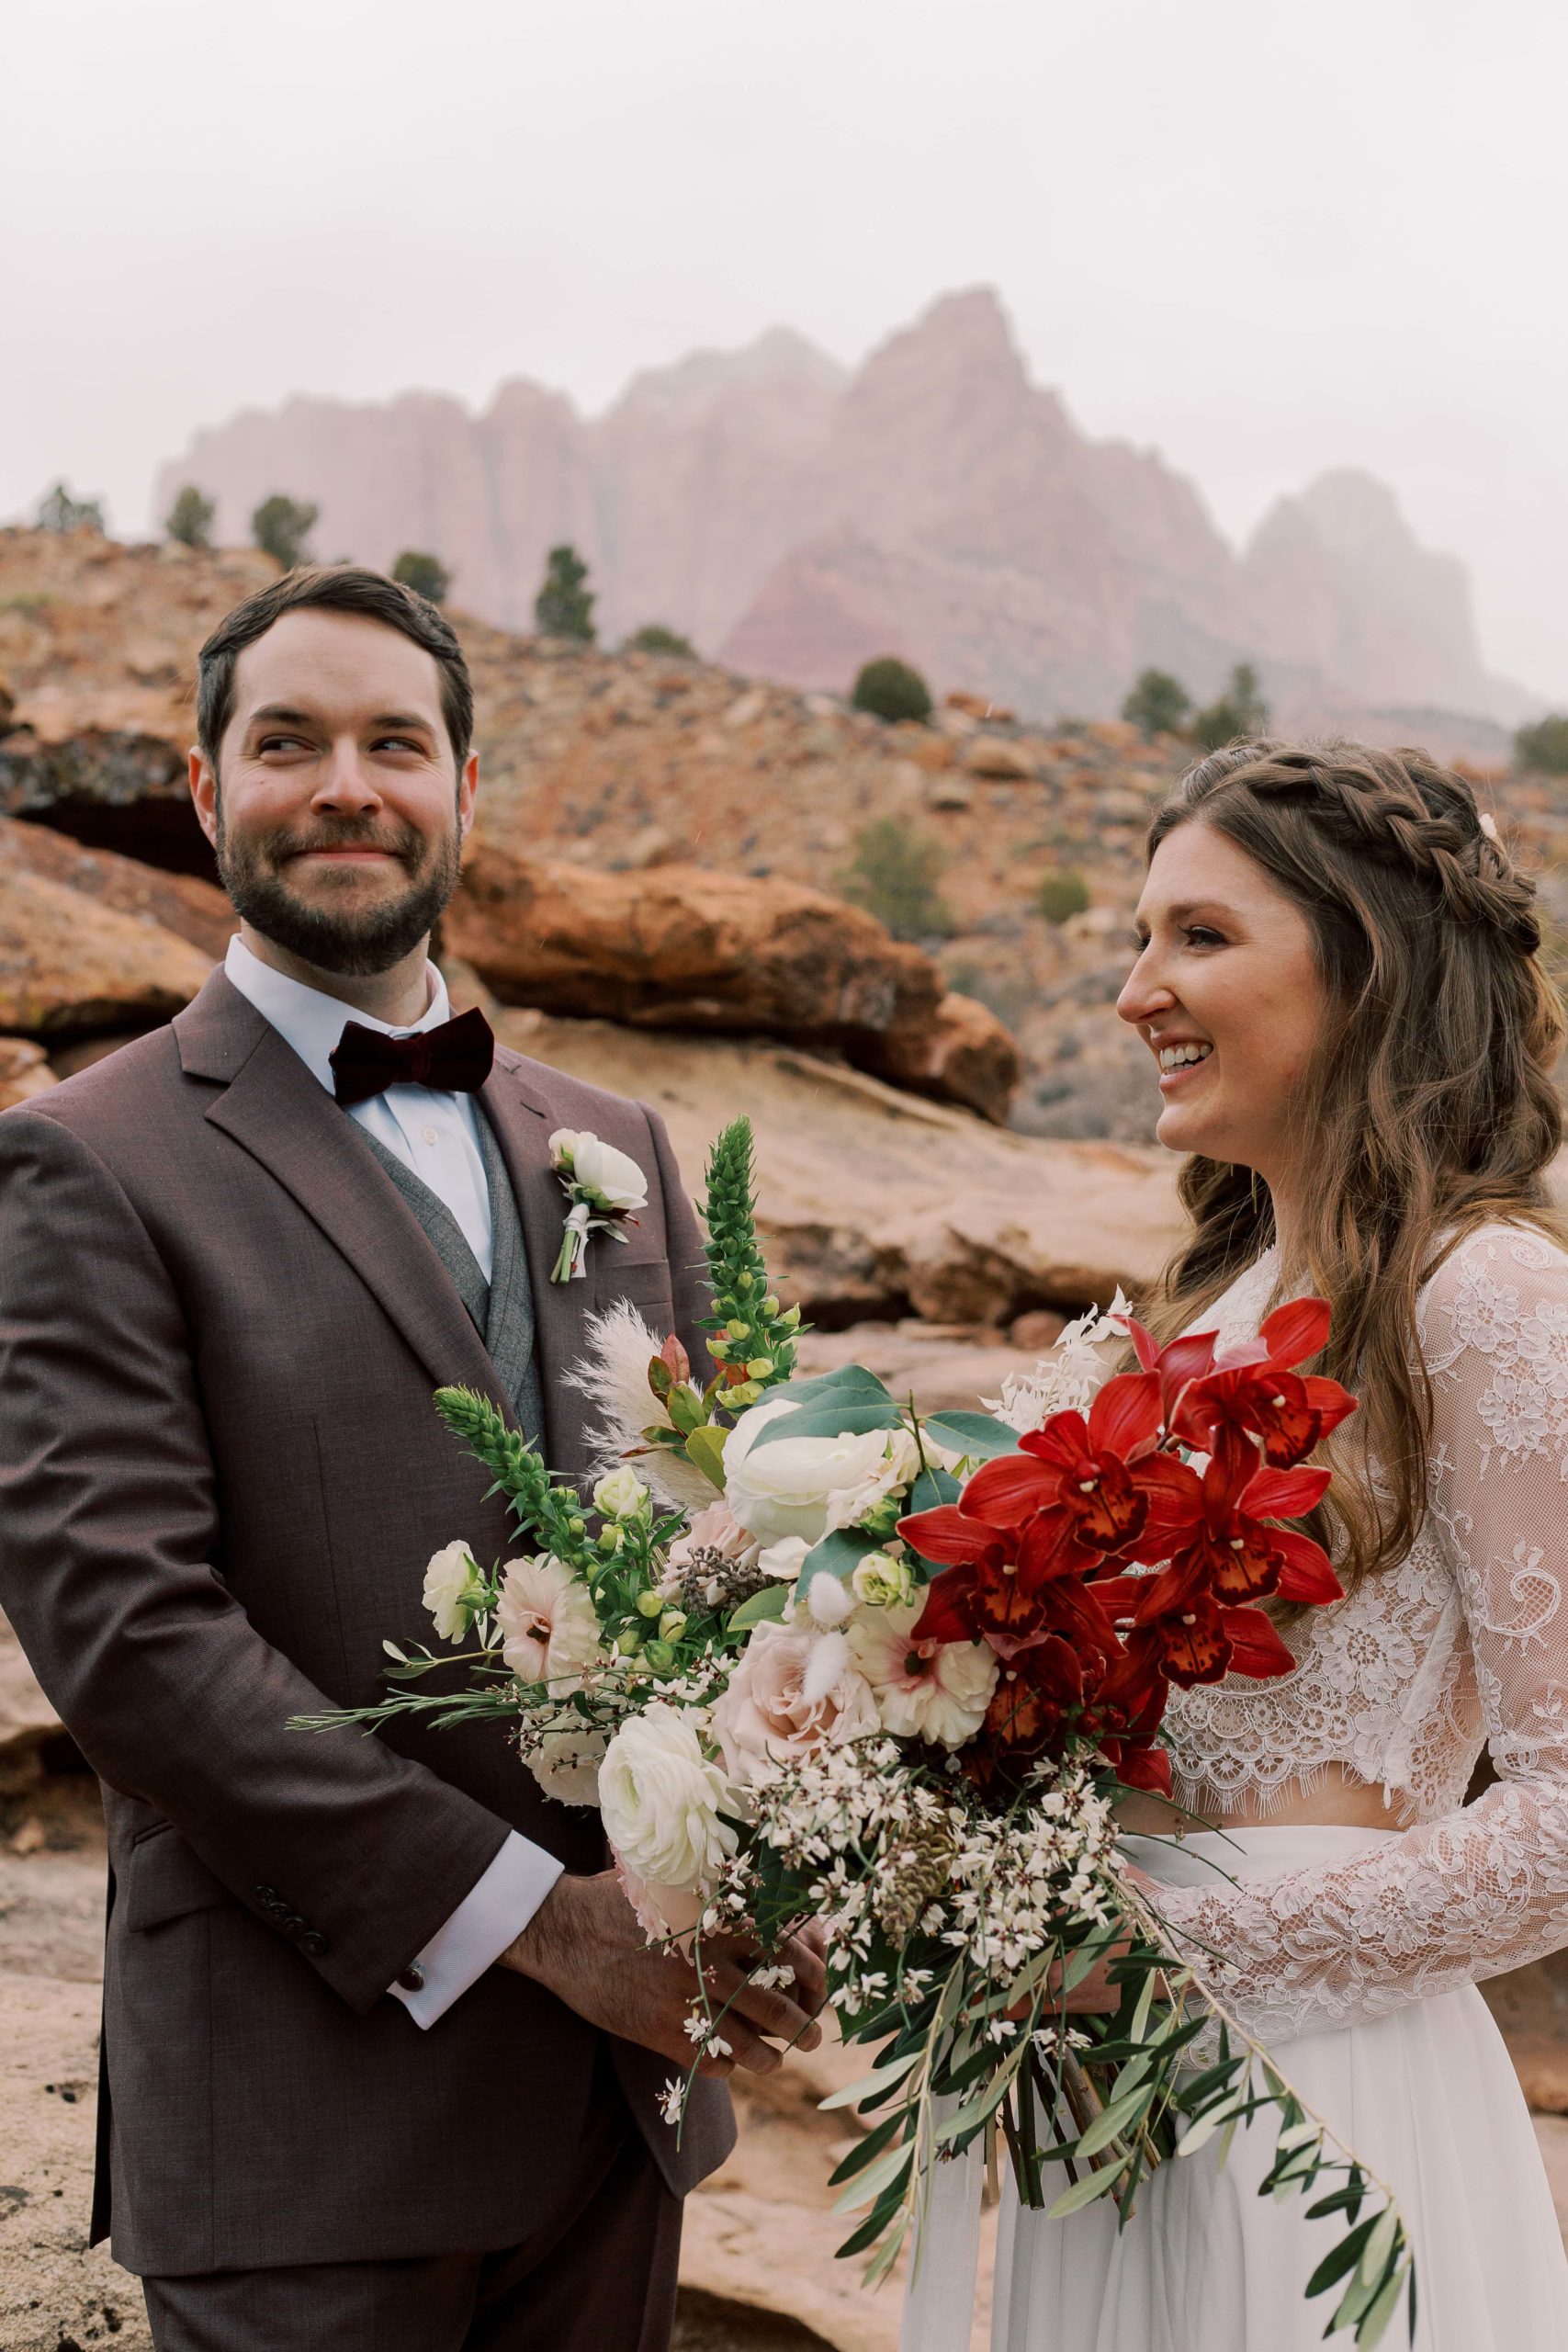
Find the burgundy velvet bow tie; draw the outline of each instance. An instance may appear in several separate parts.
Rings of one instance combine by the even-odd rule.
[[[337,1102],[349,1108],[395,1085],[413,1084],[439,1091],[478,1092],[491,1071],[495,1040],[484,1012],[475,1008],[431,1030],[396,1038],[350,1020],[330,1057]]]

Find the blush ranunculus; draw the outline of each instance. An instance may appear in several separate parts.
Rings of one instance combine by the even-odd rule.
[[[880,1719],[871,1688],[853,1664],[843,1634],[800,1631],[765,1623],[754,1631],[711,1718],[728,1776],[739,1785],[758,1785],[780,1766],[822,1746],[841,1744],[879,1730]]]

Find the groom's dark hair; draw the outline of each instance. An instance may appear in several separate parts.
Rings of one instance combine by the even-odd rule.
[[[265,634],[285,613],[304,609],[334,611],[367,617],[396,629],[431,654],[439,667],[442,716],[460,774],[472,741],[474,708],[472,686],[462,649],[453,627],[434,605],[408,587],[368,568],[344,564],[297,569],[243,600],[223,619],[203,645],[198,657],[197,744],[217,775],[217,752],[233,712],[235,668],[240,652]]]

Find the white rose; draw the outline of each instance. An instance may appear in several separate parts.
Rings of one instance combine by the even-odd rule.
[[[623,1464],[603,1476],[592,1489],[592,1500],[595,1509],[607,1518],[618,1521],[635,1517],[648,1497],[649,1490],[629,1466]]]
[[[476,1596],[479,1573],[468,1544],[454,1541],[434,1555],[426,1567],[423,1593],[423,1604],[434,1619],[438,1636],[456,1645],[465,1637],[469,1622],[469,1611],[465,1603]]]
[[[785,1537],[760,1551],[756,1559],[756,1569],[772,1579],[793,1581],[798,1577],[802,1565],[811,1546],[805,1539],[797,1536]]]
[[[998,1676],[998,1658],[985,1643],[913,1643],[913,1630],[924,1611],[924,1592],[905,1606],[874,1608],[856,1614],[844,1634],[855,1667],[871,1686],[884,1728],[897,1736],[919,1737],[952,1749],[962,1746],[979,1731]]]
[[[647,1178],[635,1161],[589,1131],[561,1130],[556,1131],[548,1140],[551,1160],[568,1167],[575,1182],[608,1207],[626,1211],[637,1210],[647,1204]]]
[[[604,1656],[597,1616],[589,1587],[553,1555],[507,1564],[496,1611],[505,1665],[525,1683],[547,1682],[555,1691],[569,1691],[579,1687],[583,1674]]]
[[[599,1774],[600,1800],[606,1837],[638,1879],[653,1888],[694,1894],[711,1883],[739,1843],[735,1826],[721,1818],[721,1811],[738,1812],[739,1803],[720,1767],[705,1759],[691,1716],[666,1702],[654,1702],[622,1724],[609,1743]]]
[[[802,1439],[782,1438],[759,1447],[756,1440],[767,1426],[795,1408],[784,1391],[746,1413],[726,1441],[724,1453],[726,1498],[738,1521],[768,1547],[794,1535],[812,1546],[832,1529],[852,1525],[897,1483],[897,1463],[890,1458],[890,1431]]]

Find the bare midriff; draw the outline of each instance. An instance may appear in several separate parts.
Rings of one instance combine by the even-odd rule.
[[[1354,1826],[1393,1831],[1402,1826],[1397,1811],[1384,1803],[1382,1787],[1366,1784],[1348,1765],[1334,1763],[1314,1773],[1310,1787],[1289,1783],[1268,1791],[1241,1792],[1223,1807],[1210,1800],[1187,1813],[1174,1808],[1157,1797],[1141,1794],[1128,1796],[1117,1809],[1122,1826],[1134,1833],[1169,1836],[1200,1829],[1314,1826]]]

